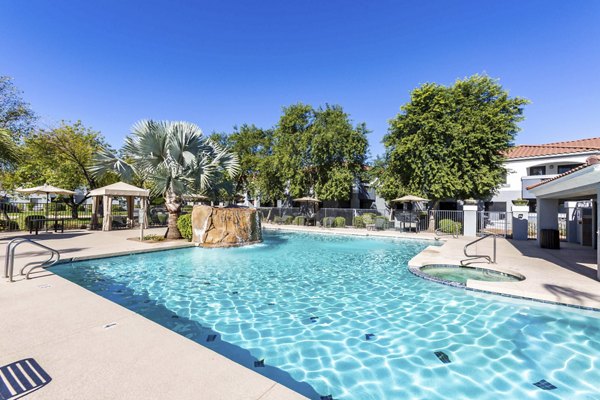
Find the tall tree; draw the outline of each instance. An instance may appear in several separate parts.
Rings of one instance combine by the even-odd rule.
[[[510,96],[495,79],[485,76],[475,75],[455,82],[451,87],[428,82],[412,92],[410,102],[401,107],[401,112],[390,121],[389,131],[383,141],[386,149],[384,170],[380,177],[383,187],[381,191],[387,200],[397,196],[409,193],[435,200],[450,198],[454,199],[485,198],[493,194],[503,182],[506,171],[503,165],[505,151],[510,147],[519,129],[518,123],[523,120],[523,106],[529,102],[522,98]]]
[[[234,131],[230,135],[226,136],[225,143],[231,150],[238,155],[240,163],[240,171],[235,182],[235,190],[238,192],[246,192],[253,196],[257,195],[261,188],[258,176],[261,169],[267,158],[271,155],[272,151],[273,131],[259,128],[254,125],[243,124],[239,127],[234,127]]]
[[[368,144],[366,136],[368,131],[364,123],[353,126],[349,117],[339,105],[315,108],[300,103],[285,108],[274,133],[273,141],[272,172],[272,184],[276,185],[277,190],[272,190],[272,195],[280,196],[286,191],[290,196],[295,197],[309,194],[311,191],[322,200],[350,200],[352,182],[362,173],[367,156]]]
[[[34,128],[37,118],[31,109],[29,104],[24,101],[21,96],[22,92],[15,87],[11,78],[7,76],[0,76],[0,128],[10,132],[13,138],[18,139],[32,132]]]
[[[13,167],[20,161],[21,157],[21,150],[9,131],[5,129],[0,128],[0,172],[4,171],[8,168]]]
[[[107,173],[116,173],[124,179],[131,181],[136,177],[146,182],[153,193],[163,195],[169,216],[166,238],[179,239],[181,235],[176,224],[183,202],[182,195],[203,192],[218,184],[218,180],[223,172],[233,176],[238,173],[239,167],[237,156],[218,144],[204,137],[199,127],[189,122],[178,122],[143,120],[135,124],[131,134],[126,137],[121,153],[122,157],[108,151],[101,151],[94,157],[94,176],[103,176]]]
[[[20,162],[14,172],[5,176],[6,183],[11,187],[40,185],[47,183],[69,189],[82,188],[93,189],[115,180],[115,176],[100,180],[91,174],[92,160],[97,152],[110,148],[101,133],[85,127],[80,120],[73,123],[63,121],[59,127],[47,130],[41,130],[25,138],[21,151]],[[77,208],[87,197],[83,197],[78,203],[72,196],[64,200],[71,206],[74,216],[76,216]]]

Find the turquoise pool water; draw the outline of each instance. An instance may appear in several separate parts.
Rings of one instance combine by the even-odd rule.
[[[468,291],[428,281],[413,275],[407,270],[407,261],[431,243],[422,241],[292,233],[267,233],[263,244],[233,249],[203,249],[193,248],[78,262],[53,267],[54,272],[296,390],[311,398],[361,399],[600,399],[600,314]],[[545,390],[533,384],[543,379],[556,389]]]

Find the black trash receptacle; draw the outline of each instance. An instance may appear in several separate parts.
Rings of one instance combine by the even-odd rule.
[[[559,235],[559,231],[554,229],[541,229],[540,248],[555,249],[559,249],[560,247]]]

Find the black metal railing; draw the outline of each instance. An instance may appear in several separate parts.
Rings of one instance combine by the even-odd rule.
[[[92,226],[92,204],[83,204],[75,207],[64,203],[24,204],[0,203],[0,232],[34,231],[37,227],[37,231],[53,230],[56,224],[61,226],[60,230],[89,229],[100,229],[102,225],[102,213],[98,212],[98,222],[96,226]],[[164,206],[150,206],[147,210],[147,221],[149,226],[155,227],[166,226],[168,219],[168,212]],[[113,223],[112,229],[122,229],[131,227],[127,223],[127,211],[126,207],[114,204],[112,207]],[[138,222],[139,208],[135,208],[134,213],[134,222]]]

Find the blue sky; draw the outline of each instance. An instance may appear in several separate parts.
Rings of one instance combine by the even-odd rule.
[[[425,82],[452,83],[455,79],[482,72],[499,79],[512,95],[531,99],[516,143],[537,143],[600,136],[600,1],[340,1],[216,1],[94,1],[0,0],[0,74],[12,76],[47,127],[63,119],[78,120],[100,131],[118,148],[134,121],[144,118],[186,120],[196,122],[205,132],[230,131],[235,124],[252,123],[266,128],[275,125],[283,106],[298,102],[313,104],[341,104],[355,122],[367,122],[372,156],[384,151],[380,142],[391,119],[408,99],[410,90]]]

